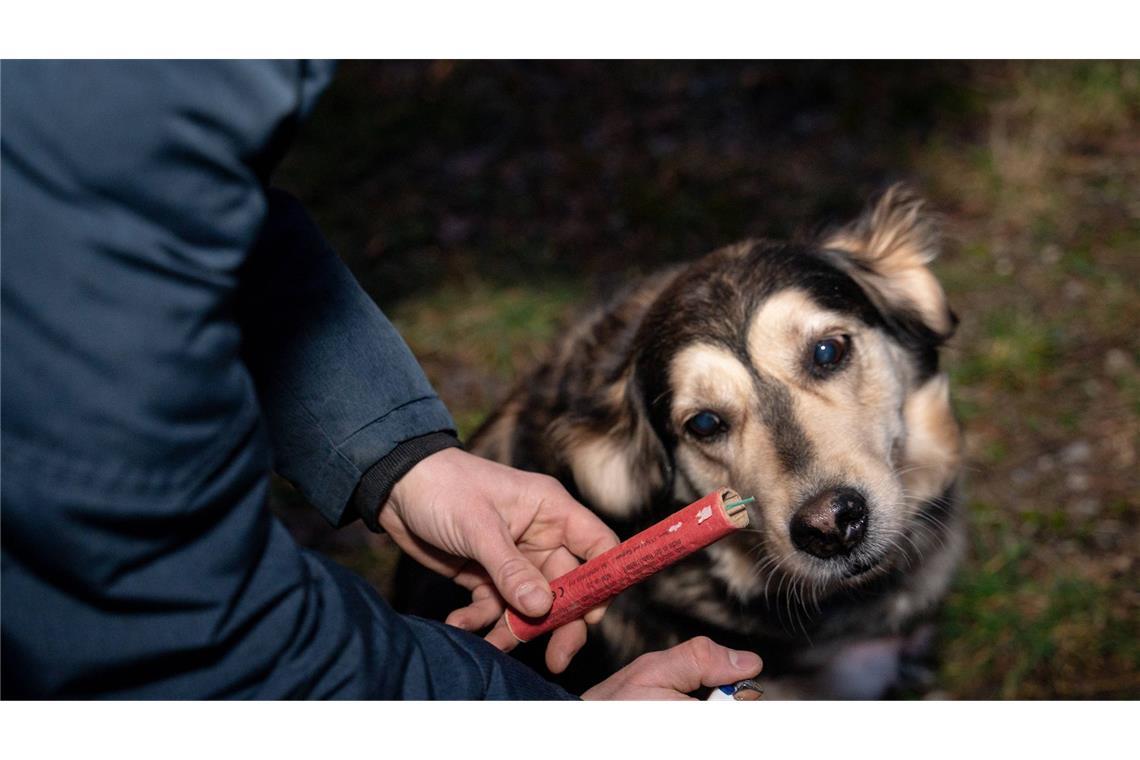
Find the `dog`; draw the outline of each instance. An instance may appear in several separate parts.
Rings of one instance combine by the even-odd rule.
[[[941,245],[937,221],[914,191],[893,185],[853,223],[797,243],[750,240],[719,249],[688,265],[669,268],[632,285],[579,322],[557,342],[548,359],[528,373],[470,440],[470,451],[514,467],[553,475],[625,538],[722,485],[757,498],[750,508],[750,526],[617,596],[562,681],[581,691],[646,651],[664,649],[699,633],[723,644],[755,651],[764,657],[767,697],[870,698],[929,689],[930,618],[947,591],[965,544],[959,489],[963,445],[938,354],[958,323],[930,266]],[[405,608],[439,617],[465,602],[429,589],[405,561],[397,581]],[[423,606],[425,598],[444,603],[431,611]]]

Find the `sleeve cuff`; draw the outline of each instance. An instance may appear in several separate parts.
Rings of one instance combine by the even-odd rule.
[[[389,453],[374,464],[363,474],[352,496],[351,504],[368,528],[374,532],[381,532],[378,517],[379,511],[395,484],[415,465],[428,456],[444,449],[462,446],[454,434],[447,431],[438,431],[410,439],[399,444]]]

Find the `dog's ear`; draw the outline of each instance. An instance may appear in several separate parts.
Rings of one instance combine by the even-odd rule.
[[[672,463],[665,446],[654,430],[634,367],[638,329],[649,307],[661,288],[658,281],[631,293],[606,310],[603,316],[566,344],[559,383],[566,400],[567,412],[556,417],[546,432],[558,456],[571,473],[578,491],[591,506],[612,518],[627,519],[648,506],[672,484]]]
[[[649,424],[640,400],[632,390],[632,380],[606,391],[610,402],[594,407],[587,415],[562,418],[554,423],[550,433],[571,471],[575,484],[585,500],[597,510],[615,518],[627,519],[651,504],[668,483],[671,468],[663,445]]]
[[[855,279],[887,319],[919,334],[930,342],[941,343],[953,334],[958,320],[949,307],[943,290],[928,266],[940,252],[941,238],[936,218],[924,209],[924,201],[905,185],[893,185],[854,223],[825,235],[820,243],[837,264]]]
[[[962,435],[950,401],[948,376],[943,373],[932,377],[913,391],[906,400],[903,411],[907,433],[900,471],[902,481],[909,497],[921,501],[936,498],[952,483],[960,470],[962,462]]]

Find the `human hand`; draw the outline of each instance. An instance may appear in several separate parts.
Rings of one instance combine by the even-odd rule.
[[[551,608],[552,596],[548,581],[578,567],[579,558],[590,559],[619,543],[616,535],[593,513],[573,499],[556,480],[548,476],[525,472],[451,448],[425,457],[397,482],[379,513],[379,523],[404,551],[428,568],[454,580],[472,593],[472,603],[449,614],[446,623],[474,632],[498,622],[485,638],[505,652],[518,644],[502,620],[505,603],[528,616],[541,616]],[[605,608],[598,607],[583,619],[566,624],[553,632],[545,655],[550,672],[561,673],[586,640],[588,624],[600,620]]]
[[[643,655],[604,681],[581,694],[584,700],[684,700],[693,699],[687,695],[702,686],[714,687],[757,676],[763,667],[760,657],[751,652],[728,649],[703,636],[691,639],[670,649]]]

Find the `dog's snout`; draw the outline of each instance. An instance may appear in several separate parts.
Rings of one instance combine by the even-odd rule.
[[[862,541],[866,531],[868,516],[865,498],[859,492],[852,489],[837,489],[825,492],[805,503],[794,515],[791,522],[791,539],[797,548],[814,556],[824,559],[848,553]]]

